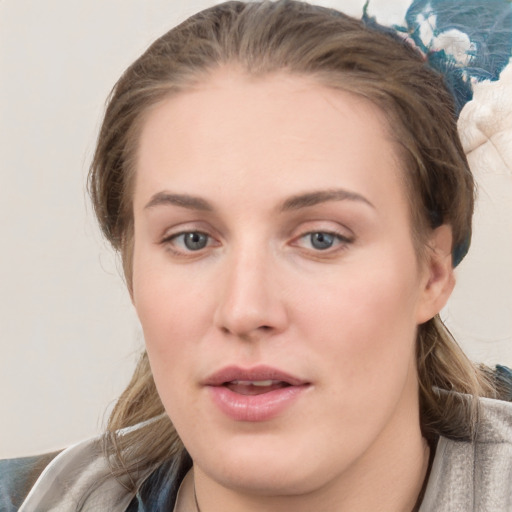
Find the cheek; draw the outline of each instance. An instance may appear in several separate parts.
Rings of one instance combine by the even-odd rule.
[[[327,361],[334,374],[344,375],[342,385],[350,389],[357,389],[364,380],[370,387],[373,382],[383,382],[395,378],[404,378],[409,370],[409,362],[414,358],[416,333],[415,308],[418,293],[417,276],[411,271],[409,277],[403,268],[382,265],[373,267],[352,268],[338,278],[325,283],[318,292],[309,294],[309,300],[303,300],[296,321],[301,325],[307,339],[316,340],[318,353],[329,354]],[[307,297],[307,291],[303,289],[302,296]]]
[[[186,362],[193,358],[196,353],[193,340],[199,338],[208,327],[206,310],[209,306],[204,293],[204,282],[187,278],[185,274],[178,268],[171,271],[168,264],[160,264],[156,258],[150,258],[136,252],[134,257],[133,290],[133,301],[143,329],[146,347],[157,386],[164,379],[169,382],[181,379],[188,366]]]
[[[327,408],[325,403],[318,403],[317,416],[325,415],[325,423],[352,434],[350,442],[355,449],[366,440],[374,438],[385,426],[404,400],[408,403],[407,414],[411,414],[417,391],[417,376],[415,368],[415,351],[416,329],[413,312],[414,288],[389,268],[363,273],[354,272],[341,283],[326,290],[311,302],[306,322],[302,324],[313,352],[307,355],[314,366],[322,368],[322,385],[328,393]],[[340,435],[337,446],[341,453],[346,450],[347,437]]]
[[[170,279],[164,275],[156,276],[153,271],[144,272],[144,279],[135,290],[136,308],[143,330],[146,348],[153,376],[158,393],[167,413],[177,428],[186,430],[192,428],[187,419],[197,417],[200,411],[195,401],[196,393],[194,386],[194,362],[197,358],[198,350],[194,338],[200,336],[199,332],[204,326],[199,321],[197,301],[194,297],[193,289],[175,279]]]

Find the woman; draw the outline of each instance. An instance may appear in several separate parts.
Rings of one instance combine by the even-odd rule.
[[[114,409],[104,438],[74,446],[52,459],[24,465],[15,475],[25,488],[45,468],[19,510],[152,510],[203,511],[509,510],[512,505],[512,440],[510,404],[495,398],[506,398],[506,368],[496,373],[470,364],[437,317],[454,287],[453,268],[469,248],[474,184],[457,135],[453,101],[442,80],[407,42],[331,10],[286,0],[271,3],[228,2],[197,14],[155,42],[123,75],[113,90],[99,137],[90,177],[93,204],[105,235],[122,256],[127,285],[144,331],[146,350],[129,385]]]

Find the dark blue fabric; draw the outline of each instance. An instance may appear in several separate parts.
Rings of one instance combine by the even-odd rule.
[[[186,451],[181,457],[177,457],[163,464],[155,471],[150,476],[143,484],[125,512],[168,512],[173,510],[175,503],[179,487],[185,475],[192,466],[192,460]]]

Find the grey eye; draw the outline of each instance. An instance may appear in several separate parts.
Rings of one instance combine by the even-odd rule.
[[[182,234],[184,246],[191,251],[195,251],[200,250],[206,247],[208,243],[208,237],[205,233],[197,232],[190,232]]]
[[[309,235],[311,244],[314,248],[319,250],[323,250],[331,248],[334,243],[335,239],[335,235],[329,233],[323,232],[314,232]]]

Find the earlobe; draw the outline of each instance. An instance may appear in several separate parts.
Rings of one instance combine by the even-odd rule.
[[[418,307],[417,321],[418,325],[427,321],[434,317],[445,305],[452,292],[455,284],[455,280],[452,263],[452,231],[451,226],[444,224],[432,231],[428,244],[425,265],[425,272],[421,291],[422,295]]]

